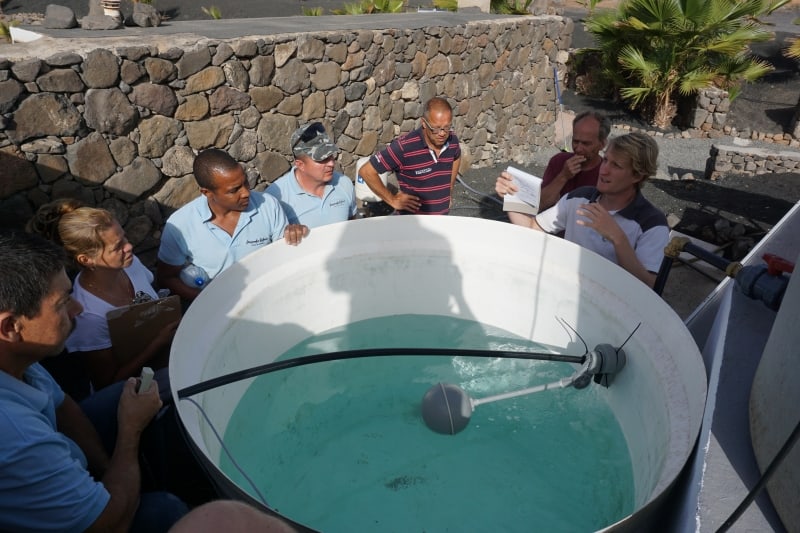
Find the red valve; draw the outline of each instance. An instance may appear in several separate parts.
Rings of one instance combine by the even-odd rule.
[[[785,272],[788,273],[792,273],[794,269],[795,264],[775,254],[765,253],[762,257],[767,264],[767,273],[774,276],[778,276]]]

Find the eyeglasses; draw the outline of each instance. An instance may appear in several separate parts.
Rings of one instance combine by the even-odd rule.
[[[452,132],[452,124],[445,127],[441,127],[437,128],[432,127],[430,123],[423,117],[421,119],[425,126],[434,134],[439,135],[444,133],[448,133]]]
[[[320,134],[325,133],[325,129],[323,125],[319,122],[315,122],[308,126],[302,134],[295,141],[292,145],[292,149],[300,142],[306,143],[315,138]]]

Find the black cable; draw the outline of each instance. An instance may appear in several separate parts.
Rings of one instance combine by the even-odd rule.
[[[586,360],[586,355],[578,356],[547,353],[483,350],[472,350],[453,348],[378,348],[374,349],[366,349],[350,350],[305,356],[273,362],[206,380],[179,390],[177,395],[180,400],[224,385],[276,371],[321,362],[368,357],[389,356],[451,356],[509,358],[539,360],[583,364]]]
[[[753,487],[744,499],[725,522],[719,528],[716,533],[723,533],[727,531],[744,512],[768,482],[779,466],[791,450],[794,445],[800,437],[800,422],[799,420],[793,431],[763,473],[757,484]]]
[[[469,191],[480,196],[496,203],[502,206],[504,202],[493,195],[484,193],[473,188],[468,185],[459,173],[456,178],[458,182],[462,185]]]
[[[239,464],[232,454],[207,414],[200,404],[191,398],[181,398],[191,402],[197,408],[216,438],[222,450],[242,477],[248,482],[260,501],[265,507],[270,508],[268,503],[258,486]]]

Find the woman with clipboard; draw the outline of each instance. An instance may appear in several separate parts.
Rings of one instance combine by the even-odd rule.
[[[116,309],[158,299],[158,294],[152,285],[153,275],[133,253],[133,247],[128,241],[120,224],[110,212],[104,209],[80,206],[78,202],[60,200],[42,206],[28,225],[29,229],[61,244],[74,261],[78,271],[73,284],[73,298],[83,305],[83,312],[76,317],[76,327],[66,342],[69,353],[81,353],[95,391],[120,380],[139,375],[143,367],[166,368],[170,345],[179,321],[175,315],[169,315],[169,321],[164,323],[137,353],[123,357],[114,352],[122,352],[128,346],[113,346],[106,314]]]

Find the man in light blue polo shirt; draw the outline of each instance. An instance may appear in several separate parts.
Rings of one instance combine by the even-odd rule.
[[[14,230],[0,230],[0,336],[0,505],[0,531],[121,531],[142,532],[165,531],[188,511],[186,504],[173,495],[165,492],[141,493],[140,439],[146,427],[162,406],[156,381],[140,392],[135,378],[99,391],[79,405],[64,392],[39,362],[61,352],[82,308],[71,296],[71,283],[64,269],[64,249],[37,236]],[[104,442],[94,422],[100,422],[107,430],[116,426],[115,438],[105,434],[112,442]]]
[[[303,126],[293,133],[290,141],[295,160],[293,168],[270,185],[265,191],[279,200],[290,222],[304,225],[311,228],[355,218],[357,208],[354,187],[351,179],[335,170],[336,160],[339,150],[336,144],[330,139],[321,123],[314,122]]]
[[[305,226],[289,224],[279,202],[272,196],[251,190],[243,169],[232,157],[222,150],[212,149],[201,153],[196,157],[193,167],[194,175],[200,188],[201,196],[183,206],[170,216],[163,230],[158,256],[157,276],[161,285],[189,302],[198,296],[200,290],[183,283],[180,278],[180,271],[190,263],[203,268],[211,279],[245,256],[281,238],[291,245],[297,245],[309,231]]]

